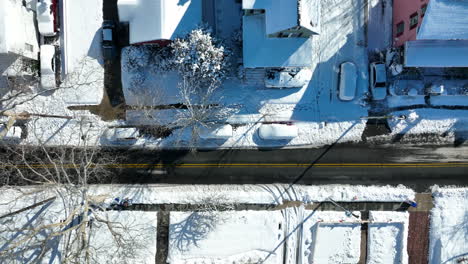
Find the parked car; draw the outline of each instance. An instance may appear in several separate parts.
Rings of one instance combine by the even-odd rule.
[[[52,9],[52,0],[39,0],[37,4],[37,18],[39,33],[44,36],[53,36],[55,35],[54,24],[54,13]]]
[[[110,143],[121,144],[133,144],[138,140],[139,136],[139,132],[137,128],[131,127],[128,128],[124,127],[120,127],[118,128],[111,128],[106,130],[104,135],[106,140]]]
[[[374,100],[380,100],[385,99],[385,98],[387,94],[387,75],[386,68],[385,64],[381,63],[375,63],[375,62],[370,64],[370,91]]]
[[[102,26],[102,54],[105,61],[110,61],[114,60],[117,56],[117,49],[114,38],[115,23],[111,20],[104,20]]]
[[[40,61],[41,85],[43,89],[51,89],[56,88],[55,62],[55,46],[51,45],[42,45],[40,48]]]
[[[258,129],[258,134],[261,139],[266,140],[291,140],[298,136],[298,127],[293,124],[262,124]]]
[[[340,71],[339,94],[339,99],[345,101],[349,101],[354,99],[356,93],[357,85],[357,69],[354,63],[350,62],[345,62],[340,65]]]

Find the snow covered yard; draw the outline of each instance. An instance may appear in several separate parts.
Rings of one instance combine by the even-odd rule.
[[[439,135],[439,138],[434,138],[428,141],[423,141],[422,139],[417,143],[422,144],[428,144],[442,142],[456,145],[460,145],[468,139],[468,120],[466,110],[447,110],[441,109],[421,108],[411,110],[391,112],[394,118],[390,118],[388,123],[392,131],[391,135],[396,136],[401,135],[405,135],[410,137],[425,134],[430,134]],[[405,115],[406,119],[398,118]]]
[[[357,218],[344,212],[318,211],[305,210],[304,215],[304,222],[302,228],[302,263],[331,263],[358,263],[360,258],[360,245],[361,235],[360,212],[352,212],[359,217]]]
[[[414,198],[414,191],[405,187],[329,185],[323,186],[306,186],[298,185],[291,189],[286,185],[205,185],[180,186],[156,185],[91,185],[86,193],[92,198],[94,206],[108,207],[115,197],[124,197],[132,199],[133,204],[150,205],[174,204],[200,206],[213,210],[185,211],[172,211],[170,214],[168,263],[257,263],[260,259],[267,263],[279,263],[294,264],[298,259],[300,263],[358,263],[360,256],[361,224],[360,212],[353,212],[358,218],[341,211],[327,211],[305,210],[305,206],[332,199],[338,202],[399,202]],[[141,211],[98,211],[89,215],[89,219],[94,219],[90,231],[90,244],[97,263],[103,263],[104,259],[117,259],[124,256],[138,263],[153,263],[156,249],[156,213]],[[70,212],[70,206],[65,210],[59,200],[50,203],[36,204],[54,196],[59,189],[46,189],[32,186],[18,189],[2,188],[0,194],[0,216],[11,213],[11,217],[0,218],[9,229],[51,223],[60,223]],[[285,209],[249,211],[216,211],[226,205],[276,206],[286,206]],[[47,260],[60,258],[63,247],[62,240],[51,240],[55,246],[48,252]],[[116,239],[111,231],[124,234],[127,241],[133,241],[130,245],[124,246],[113,243]],[[0,247],[5,247],[5,242],[14,235],[13,231],[8,233],[0,234],[1,242]],[[290,207],[291,200],[305,204],[299,207]],[[113,229],[108,228],[102,218],[113,224]],[[35,205],[33,208],[18,212],[25,207]],[[392,220],[398,219],[392,214]],[[14,225],[10,223],[18,218]]]
[[[64,206],[59,199],[49,201],[45,203],[40,203],[52,197],[48,192],[26,192],[22,194],[9,190],[4,190],[8,194],[1,197],[5,199],[0,206],[0,224],[2,228],[0,235],[0,262],[5,263],[50,263],[61,263],[76,257],[72,255],[74,244],[82,238],[83,226],[77,228],[83,217],[74,218],[69,222],[69,210],[77,209]],[[83,242],[89,254],[92,263],[126,263],[130,262],[137,263],[154,263],[156,252],[156,236],[157,218],[155,212],[128,211],[105,211],[97,215],[89,214],[91,221],[85,229],[89,229],[86,233],[88,239]]]
[[[282,229],[283,223],[281,212],[277,211],[226,211],[222,212],[171,212],[170,220],[168,264],[191,263],[265,263],[278,264],[283,263],[283,252],[282,247],[275,247],[283,238],[284,233]]]
[[[429,252],[429,263],[451,263],[456,264],[468,262],[468,188],[443,188],[435,187],[432,191],[434,206],[431,212],[430,239]]]
[[[409,214],[406,212],[387,212],[371,211],[369,217],[370,222],[368,228],[368,245],[367,252],[368,250],[367,263],[369,264],[388,263],[403,264],[408,263],[407,243],[408,235],[408,230]]]

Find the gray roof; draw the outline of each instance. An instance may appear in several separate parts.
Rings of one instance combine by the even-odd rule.
[[[468,67],[468,40],[418,40],[414,41],[408,41],[405,45],[405,67]]]
[[[455,39],[468,39],[468,0],[430,0],[430,1],[417,36],[417,40],[432,39],[442,39],[446,40]]]

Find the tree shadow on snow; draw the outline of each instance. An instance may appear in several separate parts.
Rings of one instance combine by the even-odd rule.
[[[169,227],[170,239],[169,243],[174,247],[181,252],[189,251],[193,247],[198,247],[200,241],[206,238],[211,231],[213,231],[221,219],[217,212],[193,212],[183,220],[180,222],[172,224],[171,223]]]

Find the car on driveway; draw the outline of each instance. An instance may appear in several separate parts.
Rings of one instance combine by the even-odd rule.
[[[340,71],[339,94],[339,99],[345,101],[350,101],[354,99],[356,93],[357,85],[357,69],[355,64],[351,62],[345,62],[340,65]]]
[[[114,60],[117,56],[117,49],[114,37],[115,25],[115,23],[111,20],[104,20],[102,26],[102,53],[103,57],[106,62]]]
[[[52,2],[52,0],[39,0],[37,4],[37,18],[39,33],[44,36],[53,36],[55,35],[54,24],[54,13],[52,7],[53,7]]]
[[[387,75],[386,68],[385,64],[381,63],[377,63],[375,62],[370,64],[370,91],[373,99],[376,100],[380,100],[385,99],[385,98],[387,94]]]
[[[55,46],[51,45],[42,45],[40,48],[40,61],[41,87],[47,90],[56,88],[55,62]]]

